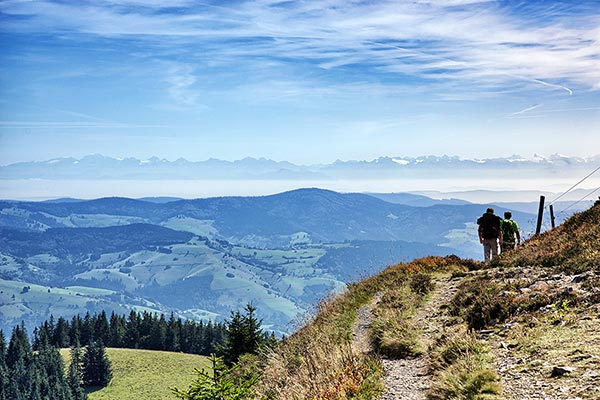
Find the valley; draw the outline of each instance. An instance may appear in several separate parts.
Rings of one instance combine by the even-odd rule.
[[[318,300],[332,293],[344,291],[347,284],[378,272],[388,265],[424,256],[454,254],[471,258],[479,257],[479,247],[473,222],[485,206],[462,202],[438,201],[414,195],[403,197],[413,205],[388,202],[366,194],[345,194],[319,189],[303,189],[271,196],[251,197],[228,197],[188,200],[159,201],[110,198],[85,201],[18,202],[0,201],[0,312],[3,330],[7,331],[22,320],[33,327],[52,315],[68,318],[79,313],[105,311],[123,313],[132,310],[170,313],[196,320],[221,320],[250,302],[257,307],[265,327],[285,335],[313,309]],[[515,218],[525,221],[532,218],[530,214],[515,212]]]

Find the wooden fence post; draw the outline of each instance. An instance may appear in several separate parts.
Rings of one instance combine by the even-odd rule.
[[[539,235],[541,231],[542,219],[543,215],[543,211],[545,199],[545,196],[541,195],[540,199],[537,222],[536,231],[535,235]]]
[[[555,219],[553,206],[552,203],[549,207],[551,223],[552,229],[556,228],[555,227]]]

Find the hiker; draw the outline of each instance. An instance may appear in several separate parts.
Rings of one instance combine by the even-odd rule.
[[[483,244],[484,250],[484,260],[486,263],[498,255],[498,240],[502,246],[502,238],[501,223],[502,219],[494,214],[494,208],[488,208],[484,214],[477,220],[477,224],[479,225],[478,232],[480,243]]]
[[[511,220],[513,214],[509,211],[504,212],[504,220],[501,221],[501,231],[503,240],[502,241],[501,249],[502,253],[512,250],[518,245],[520,245],[520,239],[521,241],[518,225],[515,220]],[[515,240],[515,235],[516,237],[516,243]]]

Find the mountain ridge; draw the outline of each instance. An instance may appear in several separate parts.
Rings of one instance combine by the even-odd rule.
[[[434,170],[445,176],[446,169],[458,171],[490,170],[518,170],[530,173],[537,171],[551,171],[560,175],[563,169],[574,170],[596,166],[600,161],[600,155],[585,157],[574,157],[555,154],[545,157],[537,155],[527,158],[519,156],[473,159],[450,156],[392,157],[385,156],[370,160],[337,160],[331,163],[302,165],[284,161],[275,161],[270,159],[247,157],[239,160],[229,161],[211,158],[203,161],[190,161],[182,158],[172,161],[163,158],[153,157],[143,160],[132,157],[124,158],[115,158],[98,154],[93,154],[78,159],[73,157],[57,158],[41,161],[24,161],[0,166],[0,179],[29,179],[33,178],[52,179],[147,179],[151,180],[172,179],[255,179],[311,179],[328,180],[341,178],[354,179],[368,177],[379,179],[404,173],[413,174]],[[383,175],[378,177],[376,172]]]

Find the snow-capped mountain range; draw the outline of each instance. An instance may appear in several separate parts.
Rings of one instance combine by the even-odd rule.
[[[434,173],[441,177],[483,172],[518,170],[525,174],[548,173],[561,175],[566,172],[572,173],[576,170],[586,170],[600,165],[600,155],[585,158],[567,156],[556,154],[546,157],[538,155],[528,158],[517,155],[505,158],[467,159],[456,156],[382,157],[369,161],[344,161],[338,160],[330,164],[298,165],[291,162],[249,157],[234,161],[211,159],[203,161],[189,161],[182,158],[172,161],[155,157],[144,160],[133,158],[114,158],[95,154],[79,158],[57,158],[45,161],[22,162],[0,166],[0,179],[176,179],[269,179],[304,180],[317,179],[321,180],[340,179],[384,179],[408,177],[415,178],[422,174]]]

